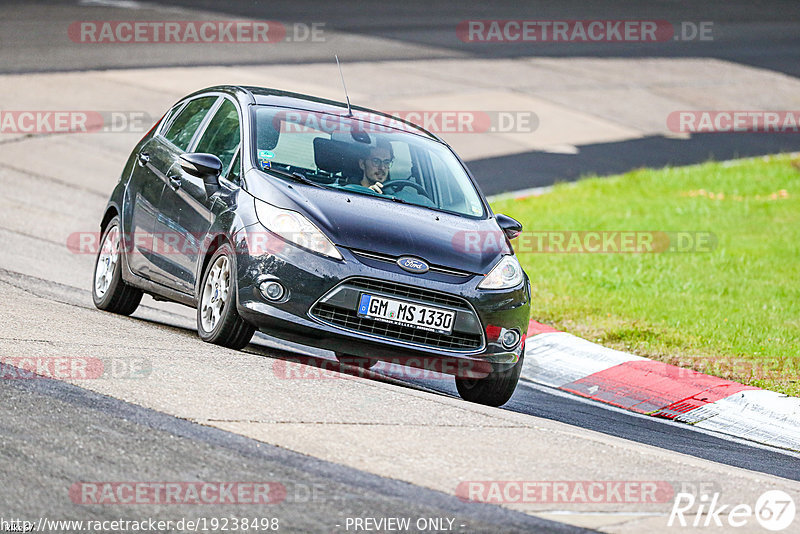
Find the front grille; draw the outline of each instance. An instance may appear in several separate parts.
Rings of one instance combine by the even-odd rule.
[[[400,297],[405,297],[419,300],[427,302],[440,304],[471,311],[470,307],[463,299],[438,292],[390,282],[368,279],[351,279],[346,282],[346,285],[368,290],[376,291]]]
[[[449,335],[431,332],[411,327],[386,323],[366,318],[358,317],[356,311],[332,306],[321,302],[313,308],[312,313],[320,319],[342,327],[361,332],[398,340],[437,348],[458,350],[477,349],[482,346],[482,335],[456,332]]]
[[[326,323],[353,331],[437,349],[470,351],[481,349],[484,345],[483,329],[475,311],[465,299],[450,294],[389,281],[358,277],[345,280],[327,293],[310,309],[310,315]],[[364,292],[413,301],[433,306],[444,306],[458,313],[452,334],[443,334],[420,329],[407,325],[400,325],[357,316],[359,295]]]

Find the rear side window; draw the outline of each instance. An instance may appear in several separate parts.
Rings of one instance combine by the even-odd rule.
[[[202,122],[206,114],[217,99],[216,95],[196,99],[188,103],[176,118],[165,134],[165,138],[171,142],[180,149],[185,151],[192,139],[197,129]]]
[[[226,178],[237,185],[241,186],[241,162],[240,153],[237,153],[236,157],[233,162],[231,166],[229,173]]]
[[[223,163],[222,176],[226,174],[238,149],[240,141],[240,122],[238,112],[234,104],[230,101],[225,99],[206,128],[197,146],[194,150],[200,153],[209,153],[217,156]]]
[[[184,103],[179,103],[169,110],[164,116],[159,124],[159,133],[163,136],[169,126],[184,106]]]

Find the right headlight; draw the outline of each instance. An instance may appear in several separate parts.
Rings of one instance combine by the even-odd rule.
[[[276,207],[255,198],[255,210],[258,218],[262,225],[270,231],[278,235],[284,239],[310,251],[339,260],[343,259],[339,252],[327,236],[305,217],[297,212]]]
[[[523,281],[524,275],[521,266],[515,256],[509,255],[505,255],[482,281],[477,285],[478,289],[505,289],[517,286]]]

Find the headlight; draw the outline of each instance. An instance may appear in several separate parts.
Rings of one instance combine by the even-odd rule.
[[[478,289],[505,289],[513,287],[521,283],[524,277],[522,269],[518,261],[514,256],[506,255],[500,261],[478,285]]]
[[[329,239],[310,221],[304,216],[297,212],[276,207],[256,199],[255,204],[256,213],[260,223],[270,231],[288,241],[308,250],[339,260],[343,259],[340,253]]]

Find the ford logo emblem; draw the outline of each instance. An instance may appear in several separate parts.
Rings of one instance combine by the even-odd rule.
[[[399,267],[408,272],[416,274],[421,274],[426,273],[429,269],[429,265],[422,260],[410,257],[401,257],[396,262]]]

